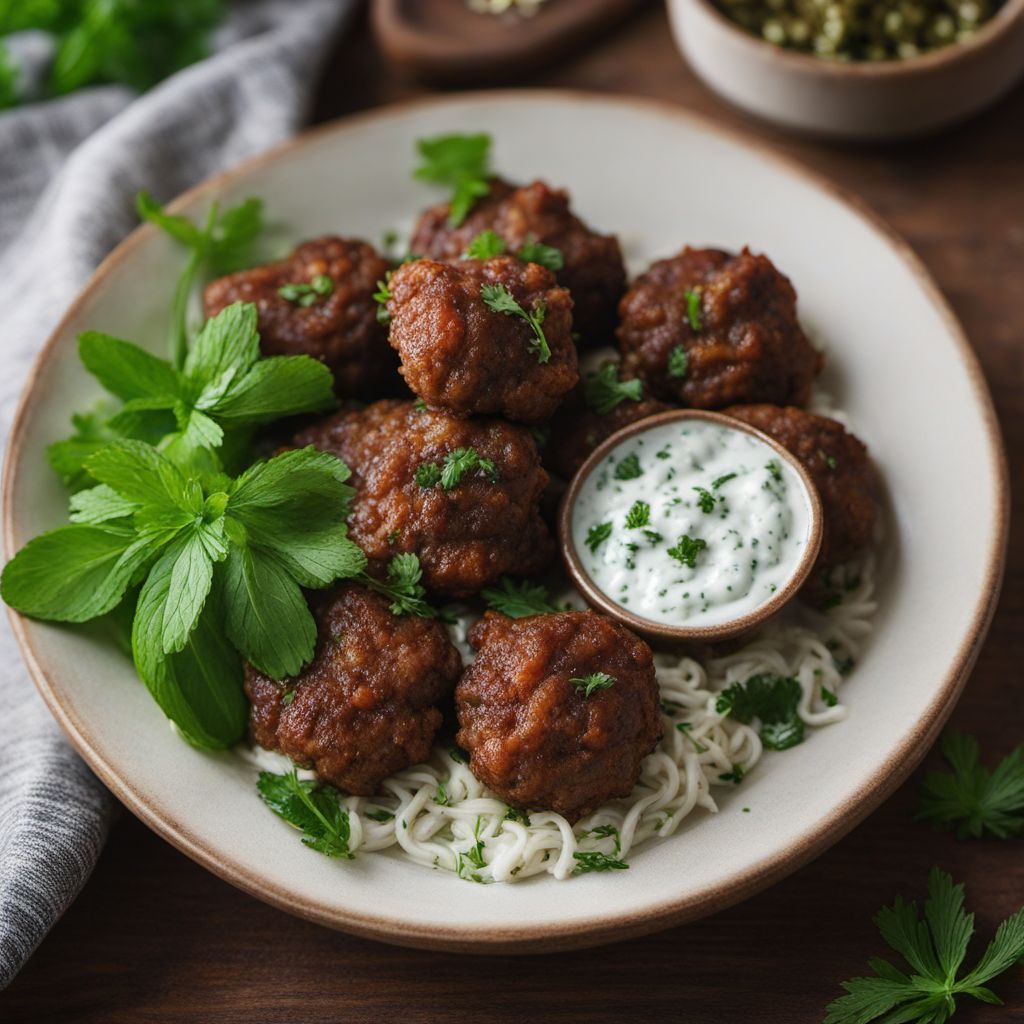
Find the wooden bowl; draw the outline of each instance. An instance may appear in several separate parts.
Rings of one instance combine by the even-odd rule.
[[[604,441],[591,453],[572,479],[560,505],[558,520],[559,540],[564,563],[574,583],[589,603],[634,631],[658,643],[676,646],[704,646],[731,640],[755,631],[780,612],[797,594],[811,572],[821,546],[823,526],[823,513],[819,494],[807,471],[796,457],[771,437],[745,423],[720,413],[691,409],[679,409],[660,413],[627,426]],[[573,539],[572,520],[575,503],[584,482],[610,452],[629,438],[665,424],[688,420],[703,421],[743,432],[757,439],[790,467],[801,483],[808,512],[808,540],[793,572],[783,585],[766,601],[749,613],[718,623],[700,626],[672,625],[639,616],[624,608],[596,586],[584,568]]]
[[[1024,0],[1009,0],[970,41],[950,45],[915,58],[882,62],[838,62],[787,50],[754,36],[729,19],[708,0],[669,0],[668,5],[674,38],[694,71],[720,96],[749,113],[778,125],[816,136],[864,140],[886,140],[927,134],[975,114],[1005,94],[1024,74]]]

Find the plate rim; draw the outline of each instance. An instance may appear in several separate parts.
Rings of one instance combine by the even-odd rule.
[[[6,608],[19,649],[41,697],[76,751],[117,799],[158,835],[219,878],[284,911],[328,927],[398,945],[458,952],[501,954],[573,949],[636,937],[724,910],[771,886],[816,858],[872,813],[906,780],[936,739],[962,691],[993,618],[1004,574],[1009,527],[1009,475],[1007,458],[995,407],[979,360],[951,306],[917,253],[863,198],[767,143],[665,99],[631,95],[605,94],[572,89],[528,89],[470,90],[420,97],[351,114],[311,128],[188,189],[166,205],[173,212],[329,135],[343,134],[365,123],[403,116],[420,109],[469,102],[536,101],[639,108],[725,138],[831,196],[868,224],[904,263],[953,338],[983,425],[993,472],[993,539],[987,553],[984,582],[967,631],[929,705],[891,755],[850,797],[775,854],[756,861],[735,876],[691,896],[660,899],[646,907],[609,918],[596,913],[583,921],[530,925],[412,925],[394,918],[322,907],[222,857],[214,847],[157,806],[150,806],[96,749],[86,724],[63,707],[27,632],[27,619]],[[109,252],[76,295],[35,357],[16,407],[3,465],[3,543],[5,559],[14,551],[13,489],[25,435],[28,410],[41,368],[48,362],[71,320],[103,284],[110,271],[130,257],[158,229],[142,223]]]

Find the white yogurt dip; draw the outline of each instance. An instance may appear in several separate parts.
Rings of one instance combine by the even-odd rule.
[[[695,418],[657,424],[624,440],[594,467],[580,487],[571,514],[572,539],[583,568],[595,587],[623,609],[649,621],[676,626],[714,626],[745,616],[766,603],[795,573],[811,540],[811,510],[805,486],[798,473],[767,444],[743,430]]]

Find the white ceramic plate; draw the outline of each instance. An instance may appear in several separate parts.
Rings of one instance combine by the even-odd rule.
[[[198,753],[176,737],[125,659],[110,646],[69,629],[15,619],[22,649],[43,696],[79,751],[119,798],[155,830],[212,871],[265,900],[325,924],[400,943],[475,951],[554,948],[619,939],[712,912],[749,895],[819,854],[881,802],[923,756],[955,701],[989,622],[1001,575],[1006,527],[1005,471],[997,425],[978,367],[950,312],[908,249],[834,189],[790,164],[663,104],[532,92],[464,96],[385,110],[325,128],[188,193],[176,209],[198,217],[211,200],[262,196],[273,218],[289,226],[295,240],[330,230],[375,240],[439,196],[410,177],[415,138],[447,131],[489,131],[495,136],[495,167],[512,179],[544,178],[570,188],[577,211],[595,226],[620,233],[633,270],[688,243],[763,249],[793,278],[799,292],[802,319],[830,356],[824,381],[873,451],[888,486],[899,544],[886,565],[876,633],[843,694],[851,714],[838,725],[814,731],[803,745],[762,763],[717,815],[697,815],[678,834],[636,850],[629,871],[558,882],[547,877],[512,885],[476,886],[385,854],[339,863],[311,852],[256,798],[253,769],[235,756]],[[147,226],[133,234],[101,267],[46,346],[18,416],[6,465],[5,538],[8,555],[37,532],[61,522],[67,497],[44,461],[44,447],[68,431],[68,412],[97,398],[96,386],[78,363],[74,337],[85,328],[102,329],[164,351],[167,313],[182,254],[171,241]]]

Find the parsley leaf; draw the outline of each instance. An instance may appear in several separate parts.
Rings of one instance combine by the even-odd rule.
[[[625,870],[630,866],[624,861],[596,851],[576,851],[573,855],[577,863],[574,874],[579,875],[592,872],[602,872],[612,870]]]
[[[613,528],[611,522],[593,525],[589,530],[585,542],[592,552],[596,552],[597,548],[610,536]]]
[[[365,574],[360,578],[362,583],[393,601],[390,607],[392,615],[412,615],[425,618],[436,617],[437,611],[426,600],[426,589],[421,585],[422,571],[418,556],[413,553],[402,553],[394,556],[388,564],[386,581],[382,581]]]
[[[648,503],[638,500],[631,507],[628,511],[626,516],[625,523],[626,528],[631,529],[641,528],[649,525],[650,521],[650,506]]]
[[[698,333],[702,330],[703,326],[701,304],[701,294],[699,290],[687,290],[684,295],[687,305],[687,318],[689,325],[693,331]]]
[[[530,813],[507,804],[506,812],[503,820],[520,823],[525,826],[530,827]]]
[[[668,549],[668,555],[691,569],[696,568],[696,561],[699,554],[706,549],[707,543],[701,538],[692,538],[687,535],[683,535],[675,546]]]
[[[628,480],[637,478],[643,474],[643,470],[640,464],[638,455],[634,452],[628,454],[621,459],[615,467],[614,476],[616,480]]]
[[[618,405],[627,400],[638,402],[642,399],[642,384],[639,379],[619,381],[618,366],[613,362],[606,362],[596,372],[588,374],[584,380],[584,398],[587,406],[599,415],[606,415],[614,410]]]
[[[280,297],[303,308],[311,307],[322,297],[330,296],[334,290],[334,282],[327,274],[318,274],[309,283],[297,282],[289,282],[279,287],[276,292]]]
[[[676,346],[669,352],[667,368],[669,377],[676,379],[681,379],[685,377],[687,373],[689,365],[689,357],[685,349],[681,346]]]
[[[487,603],[489,607],[512,618],[521,618],[534,615],[555,613],[560,610],[550,602],[548,589],[541,585],[536,585],[524,580],[517,583],[506,576],[502,576],[499,586],[484,589],[481,595]]]
[[[698,486],[692,488],[698,495],[698,506],[703,513],[708,514],[713,513],[717,500],[716,496],[706,489]]]
[[[530,262],[538,264],[553,272],[558,272],[564,268],[564,256],[558,248],[544,244],[529,236],[525,243],[516,253],[517,258],[523,262]]]
[[[388,271],[383,279],[377,281],[376,286],[377,289],[372,296],[377,305],[376,316],[377,322],[383,325],[390,325],[390,314],[387,309],[387,303],[393,298],[389,288],[392,271]]]
[[[463,254],[463,258],[485,260],[499,256],[506,252],[507,246],[504,240],[492,229],[486,229],[473,238]]]
[[[273,812],[303,833],[303,844],[327,856],[353,860],[354,855],[349,848],[350,826],[348,810],[341,806],[338,793],[332,788],[318,785],[313,780],[299,780],[295,769],[282,775],[264,771],[260,773],[257,786],[261,798]]]
[[[443,135],[418,140],[416,146],[422,163],[413,172],[417,179],[451,187],[452,191],[448,221],[449,226],[457,227],[464,221],[475,200],[489,193],[489,164],[491,136],[483,133],[474,135],[456,134]]]
[[[531,312],[527,312],[515,299],[504,284],[483,284],[480,293],[487,308],[494,312],[517,317],[527,323],[534,336],[529,349],[536,354],[537,361],[542,364],[547,363],[551,357],[551,351],[542,327],[547,311],[545,303],[541,301],[536,304]]]
[[[952,772],[932,772],[926,778],[921,791],[920,804],[915,818],[945,829],[955,828],[958,838],[979,837],[987,834],[1002,838],[1024,835],[1024,745],[1019,746],[991,770],[980,764],[978,743],[975,738],[950,730],[943,737],[940,749],[952,768]]]
[[[573,677],[569,680],[577,689],[583,691],[584,697],[589,698],[594,692],[612,687],[618,681],[615,677],[603,672],[596,672],[583,677]]]
[[[983,984],[1007,970],[1024,955],[1024,907],[1002,923],[977,965],[963,976],[959,976],[974,929],[974,915],[963,910],[964,886],[954,884],[950,876],[934,866],[930,872],[923,921],[915,902],[907,903],[898,895],[892,906],[883,907],[874,920],[885,942],[904,958],[910,969],[908,974],[882,958],[868,961],[875,975],[855,978],[841,983],[846,992],[827,1007],[825,1024],[869,1024],[873,1021],[912,1024],[935,1024],[948,1020],[957,1010],[956,996],[967,995],[984,1002],[1002,1006],[1002,1000]]]
[[[805,727],[797,709],[803,692],[800,684],[794,677],[784,677],[767,674],[750,676],[744,684],[735,683],[720,694],[716,701],[716,710],[721,714],[728,714],[737,721],[748,724],[756,718],[760,724],[759,733],[766,748],[784,750],[803,742]]]
[[[715,479],[712,483],[712,490],[717,490],[726,483],[733,479],[738,475],[734,472],[730,472]]]
[[[493,460],[483,457],[473,447],[457,448],[446,455],[442,463],[422,463],[415,472],[414,479],[424,489],[432,488],[439,483],[445,491],[454,489],[466,474],[474,472],[478,475],[486,477],[491,483],[496,483],[501,477]]]

